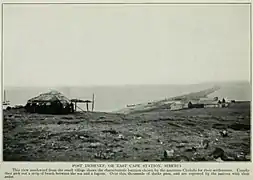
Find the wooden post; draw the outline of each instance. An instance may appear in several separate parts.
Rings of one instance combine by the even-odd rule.
[[[4,101],[2,102],[6,102],[6,91],[4,89]]]
[[[94,99],[94,94],[93,92],[92,103],[92,113],[94,109],[94,102],[95,104]]]
[[[88,106],[88,102],[86,102],[87,112],[89,111]]]
[[[75,107],[74,108],[76,112],[77,106],[77,102],[75,102]]]

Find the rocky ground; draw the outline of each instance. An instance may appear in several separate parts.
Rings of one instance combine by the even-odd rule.
[[[43,115],[26,113],[23,109],[13,109],[4,111],[3,127],[3,155],[4,161],[138,161],[246,161],[250,161],[250,102],[239,102],[232,105],[228,108],[219,108],[191,109],[173,112],[166,109],[154,110],[149,112],[126,114],[128,115],[98,112],[88,113],[80,112],[69,115]]]

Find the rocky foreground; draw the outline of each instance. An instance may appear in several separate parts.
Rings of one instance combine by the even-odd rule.
[[[229,108],[219,108],[191,109],[173,112],[166,109],[157,109],[149,112],[126,114],[128,115],[98,112],[88,113],[81,112],[69,115],[43,115],[26,113],[22,108],[18,109],[5,110],[3,122],[3,155],[4,161],[138,161],[246,161],[250,161],[250,102],[239,102],[231,105]]]

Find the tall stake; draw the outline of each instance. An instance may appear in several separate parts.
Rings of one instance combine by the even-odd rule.
[[[94,109],[94,102],[95,104],[94,100],[95,96],[94,98],[94,94],[93,92],[92,101],[92,112]]]
[[[6,102],[6,91],[4,89],[4,101],[2,102]]]
[[[88,106],[88,102],[86,102],[87,112],[89,111]]]

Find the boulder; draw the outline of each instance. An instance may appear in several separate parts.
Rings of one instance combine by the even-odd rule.
[[[223,159],[225,155],[225,151],[221,148],[217,148],[209,155],[215,158],[216,159],[220,158]]]
[[[166,160],[171,159],[174,155],[174,150],[172,149],[170,150],[165,150],[164,153],[164,159]]]
[[[220,132],[221,136],[224,137],[228,137],[228,131],[226,130],[224,130]]]

